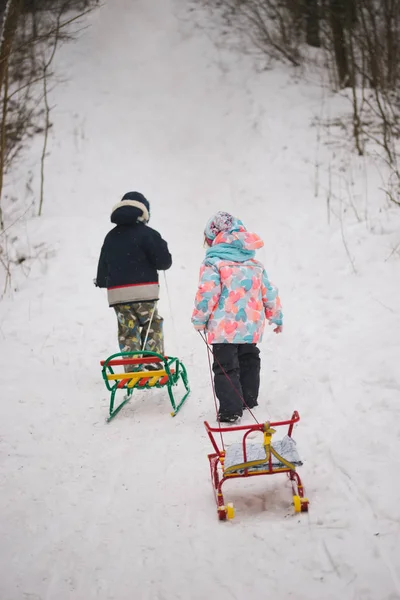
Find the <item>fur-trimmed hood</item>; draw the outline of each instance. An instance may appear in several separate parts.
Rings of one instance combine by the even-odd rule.
[[[117,225],[131,225],[140,222],[147,223],[150,218],[150,205],[147,199],[140,192],[128,192],[123,197],[120,202],[113,207],[111,213],[111,221]]]

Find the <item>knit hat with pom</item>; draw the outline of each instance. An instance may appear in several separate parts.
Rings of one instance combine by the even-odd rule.
[[[244,227],[242,222],[229,213],[222,211],[218,211],[214,216],[210,218],[205,227],[204,234],[209,243],[211,244],[218,234],[223,231],[228,232],[244,230]]]

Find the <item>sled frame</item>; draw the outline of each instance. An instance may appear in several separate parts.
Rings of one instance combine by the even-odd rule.
[[[175,416],[183,405],[190,392],[186,368],[182,362],[176,357],[164,356],[155,352],[145,351],[123,352],[113,354],[100,363],[102,367],[102,376],[107,389],[110,393],[109,415],[107,422],[111,421],[132,397],[134,389],[150,389],[167,387],[170,402],[172,407],[171,416]],[[184,385],[184,396],[178,401],[176,400],[173,389],[181,381]],[[115,397],[118,390],[126,390],[126,395],[123,401],[115,407]],[[115,373],[114,367],[129,366],[135,368],[131,371]],[[159,369],[144,371],[143,367],[149,364],[157,364],[161,365]]]
[[[288,426],[287,436],[292,437],[294,425],[300,421],[299,413],[295,410],[290,420],[273,422],[259,423],[252,425],[225,427],[211,427],[205,420],[204,424],[208,435],[215,452],[208,455],[212,485],[217,508],[218,520],[225,520],[229,518],[230,505],[225,503],[222,488],[223,484],[229,479],[233,479],[285,473],[291,482],[295,512],[307,512],[309,503],[304,494],[304,488],[300,477],[296,470],[296,466],[290,463],[273,450],[271,440],[275,427]],[[235,466],[243,472],[234,472],[232,468],[225,469],[225,460],[226,452],[224,448],[218,445],[215,434],[219,434],[223,445],[223,434],[236,431],[243,432],[243,463]],[[266,458],[261,461],[255,461],[247,462],[247,452],[246,445],[249,434],[257,431],[264,434],[264,443],[266,450]],[[272,457],[274,453],[285,467],[277,467],[272,464]],[[249,469],[262,465],[266,467],[255,471]]]

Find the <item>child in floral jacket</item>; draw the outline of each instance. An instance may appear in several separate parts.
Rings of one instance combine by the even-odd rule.
[[[200,270],[200,279],[192,319],[195,330],[204,330],[207,335],[208,343],[213,345],[215,391],[220,403],[219,418],[221,422],[235,423],[242,415],[243,409],[257,406],[260,378],[260,365],[259,350],[256,344],[261,341],[266,319],[277,327],[273,330],[279,334],[282,330],[282,318],[281,305],[277,288],[272,285],[262,264],[254,258],[256,250],[263,246],[263,242],[256,234],[248,232],[241,221],[226,212],[218,212],[208,221],[204,233],[208,249]]]

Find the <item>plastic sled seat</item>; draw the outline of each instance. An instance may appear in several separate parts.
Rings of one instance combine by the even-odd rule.
[[[208,455],[210,465],[211,479],[217,507],[218,516],[220,520],[230,519],[234,517],[234,506],[230,503],[226,504],[222,491],[223,484],[229,479],[286,473],[291,482],[294,508],[295,512],[307,512],[309,503],[304,494],[304,489],[296,468],[302,465],[292,433],[294,425],[301,420],[296,410],[289,421],[271,422],[225,428],[211,426],[205,421],[206,430],[215,451]],[[223,434],[239,431],[243,436],[241,442],[234,443],[225,449],[223,442]],[[277,428],[288,426],[287,434],[281,439],[271,442]],[[260,441],[256,443],[249,443],[248,436],[255,433],[259,433]],[[221,447],[217,442],[220,438]]]
[[[113,354],[100,363],[102,367],[102,375],[107,389],[110,393],[109,421],[114,417],[131,398],[135,389],[142,389],[167,388],[170,402],[172,407],[171,416],[175,416],[184,403],[190,392],[186,369],[182,362],[176,357],[163,356],[159,354],[147,351],[125,352]],[[183,397],[177,402],[174,393],[174,389],[177,385],[182,382],[184,389]],[[122,402],[115,407],[115,401],[116,393],[120,390],[124,390],[126,394]]]

